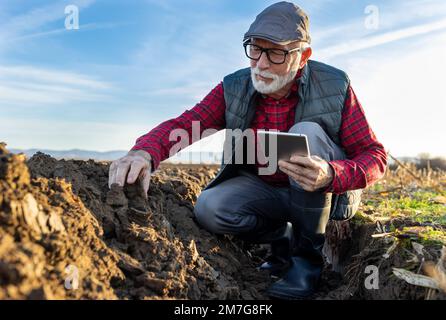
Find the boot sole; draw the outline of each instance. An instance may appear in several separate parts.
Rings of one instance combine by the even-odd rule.
[[[317,292],[313,291],[307,294],[301,294],[293,295],[275,292],[273,292],[267,291],[267,295],[272,299],[289,300],[309,300],[313,298],[311,297],[314,297],[316,293]]]

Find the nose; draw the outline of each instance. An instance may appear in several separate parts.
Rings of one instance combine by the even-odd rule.
[[[258,61],[257,62],[257,67],[262,70],[267,69],[270,67],[270,63],[267,56],[266,52],[262,52],[262,53]]]

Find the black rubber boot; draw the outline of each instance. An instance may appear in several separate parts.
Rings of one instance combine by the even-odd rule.
[[[291,266],[283,277],[273,284],[268,290],[268,295],[272,298],[288,300],[303,299],[311,297],[314,294],[319,282],[319,280],[323,265],[319,264],[314,264],[308,259],[297,256],[291,258]]]
[[[259,222],[255,229],[247,234],[239,235],[242,240],[258,244],[264,244],[268,243],[271,244],[271,256],[269,256],[263,264],[258,267],[259,270],[268,270],[272,276],[280,276],[290,265],[290,260],[294,243],[293,230],[291,223],[282,223],[271,226],[272,225],[259,217]]]
[[[325,240],[325,229],[329,218],[331,206],[331,193],[309,192],[301,191],[292,189],[292,204],[291,221],[295,229],[299,228],[299,240],[294,247],[291,262],[291,266],[284,276],[270,287],[268,291],[268,295],[273,298],[286,299],[300,299],[307,298],[314,294],[317,288],[324,262],[322,255],[322,250]]]
[[[293,245],[293,229],[291,223],[288,222],[285,226],[278,230],[274,238],[267,239],[271,244],[271,255],[265,259],[267,260],[263,264],[258,267],[259,270],[265,270],[269,271],[271,275],[277,277],[283,273],[290,265],[290,261]]]

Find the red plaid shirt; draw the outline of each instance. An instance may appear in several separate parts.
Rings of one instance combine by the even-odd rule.
[[[298,86],[295,82],[287,96],[277,100],[265,95],[260,95],[259,102],[257,106],[255,115],[250,128],[254,129],[254,136],[257,140],[257,130],[272,129],[283,132],[288,132],[291,127],[295,124],[295,107],[298,102]],[[261,179],[270,184],[276,186],[284,186],[289,185],[289,179],[287,175],[278,169],[273,175],[258,175]],[[260,165],[256,159],[255,167],[267,167],[267,165]],[[300,77],[299,73],[296,77]]]
[[[342,193],[348,190],[352,190],[366,187],[383,176],[387,163],[387,155],[383,146],[377,139],[367,121],[363,110],[352,88],[349,87],[342,115],[342,123],[339,134],[341,145],[347,156],[347,160],[335,160],[329,162],[335,173],[332,184],[327,188],[326,192]],[[225,105],[222,82],[220,83],[199,103],[176,118],[165,121],[146,134],[138,138],[132,150],[143,150],[148,152],[152,157],[154,169],[158,167],[160,162],[168,158],[170,150],[178,141],[169,141],[169,134],[174,129],[184,129],[192,137],[192,121],[200,121],[200,136],[203,131],[210,128],[220,130],[225,128]],[[298,87],[297,82],[291,89],[287,96],[279,100],[262,95],[258,103],[255,116],[251,125],[251,129],[275,129],[279,131],[288,131],[294,124],[295,107],[298,101]],[[266,182],[275,185],[288,185],[288,176],[279,171],[272,175],[258,175]]]

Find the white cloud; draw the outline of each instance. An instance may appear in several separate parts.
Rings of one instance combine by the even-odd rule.
[[[224,76],[240,68],[248,66],[248,62],[244,55],[242,44],[243,31],[249,26],[248,20],[244,19],[225,22],[209,21],[209,17],[197,17],[193,19],[202,20],[200,24],[187,25],[187,36],[175,37],[178,28],[182,28],[182,23],[174,22],[170,29],[165,31],[162,35],[148,38],[134,54],[133,62],[139,69],[144,71],[142,82],[146,83],[146,95],[168,94],[189,99],[201,100]]]
[[[0,102],[4,105],[15,105],[64,104],[76,101],[106,101],[108,98],[107,94],[112,89],[112,85],[106,82],[100,81],[86,75],[64,71],[32,67],[32,66],[0,66]]]
[[[189,97],[193,100],[197,101],[201,101],[204,97],[210,90],[210,82],[205,82],[197,81],[193,82],[187,83],[181,86],[177,86],[168,88],[162,88],[150,91],[144,92],[143,91],[142,96],[151,97],[157,96],[161,96],[168,97],[168,96]]]
[[[55,21],[61,20],[61,26],[65,18],[65,14],[64,10],[66,5],[72,4],[77,5],[80,10],[88,7],[95,3],[96,0],[74,0],[70,1],[61,1],[49,4],[45,6],[34,8],[25,13],[9,17],[9,19],[4,17],[0,22],[0,52],[9,50],[15,40],[25,37],[28,35],[42,32],[41,28]],[[56,33],[61,31],[58,29],[50,32]]]
[[[355,48],[358,46],[357,42],[369,41],[367,37],[379,39],[380,35],[390,35],[396,30],[411,31],[408,28],[415,26],[426,26],[435,21],[439,21],[445,18],[446,12],[446,2],[434,0],[420,0],[416,1],[392,1],[369,3],[364,2],[364,8],[371,3],[379,9],[379,24],[378,29],[367,29],[364,22],[369,15],[364,12],[359,11],[355,17],[345,21],[337,21],[335,25],[327,25],[324,20],[317,20],[316,24],[311,24],[311,34],[313,41],[312,45],[319,49],[327,48],[327,51],[332,48],[337,49],[339,44],[345,51],[349,45]],[[313,16],[317,16],[319,12],[315,12]]]
[[[442,141],[446,134],[446,128],[444,124],[446,117],[446,98],[444,94],[444,83],[443,76],[446,72],[446,65],[445,61],[446,53],[446,32],[417,39],[402,46],[393,46],[374,50],[361,56],[348,55],[338,58],[336,66],[346,69],[352,79],[352,84],[365,110],[372,127],[385,145],[395,156],[410,155],[416,155],[422,152],[428,152],[434,155],[446,156],[446,150]]]
[[[65,19],[65,7],[70,4],[75,5],[80,9],[86,8],[94,4],[95,0],[76,0],[72,1],[60,1],[41,7],[35,8],[23,14],[19,15],[13,17],[4,24],[3,25],[4,29],[2,30],[8,34],[20,34],[27,31],[32,31],[54,21]]]
[[[31,66],[0,66],[0,79],[6,79],[17,78],[22,80],[31,79],[39,83],[43,82],[47,82],[71,85],[87,87],[95,89],[110,89],[110,84],[109,84],[95,80],[88,76],[64,71],[47,69],[39,68]]]
[[[9,44],[14,43],[21,41],[28,41],[32,39],[45,37],[50,36],[60,35],[65,33],[68,31],[64,28],[55,29],[46,31],[25,34],[8,39]],[[93,30],[104,29],[108,29],[125,26],[132,23],[128,23],[128,22],[124,23],[94,23],[82,24],[76,32],[84,32]]]
[[[360,39],[353,39],[349,41],[330,47],[319,50],[317,57],[322,60],[327,60],[333,57],[345,54],[382,45],[412,37],[413,37],[441,30],[446,29],[446,18],[438,21],[433,22],[409,27],[381,34]]]

